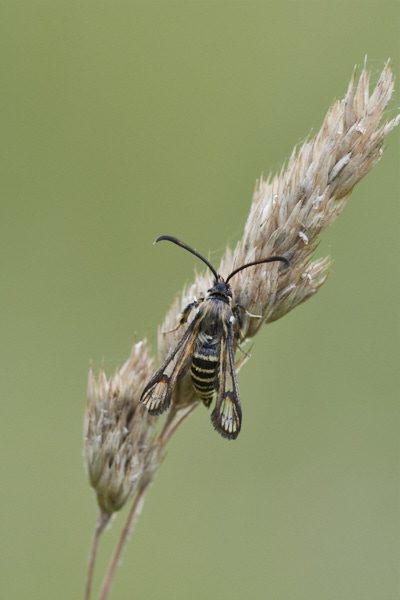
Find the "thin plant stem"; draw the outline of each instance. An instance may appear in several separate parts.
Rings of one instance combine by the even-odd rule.
[[[101,511],[98,520],[96,524],[89,560],[89,564],[87,576],[85,595],[85,600],[90,600],[91,590],[93,578],[94,569],[100,537],[110,520],[110,515],[107,514]]]
[[[198,406],[198,402],[194,402],[189,404],[181,415],[176,418],[176,419],[168,429],[163,430],[160,441],[161,446],[162,450],[172,435],[187,416]]]
[[[131,529],[135,518],[140,508],[146,492],[150,484],[150,480],[141,486],[136,495],[130,510],[128,516],[117,545],[104,580],[99,597],[99,600],[106,600],[107,598],[120,560]]]
[[[159,436],[160,439],[163,439],[164,436],[167,430],[168,430],[178,411],[178,406],[174,403],[173,403],[168,413],[167,412],[167,417],[165,421],[164,425]]]

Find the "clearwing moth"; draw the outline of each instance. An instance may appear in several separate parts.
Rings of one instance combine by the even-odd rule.
[[[190,369],[193,388],[208,408],[216,392],[216,403],[211,415],[211,420],[216,431],[228,439],[235,440],[241,430],[242,412],[234,359],[234,341],[238,344],[242,338],[243,313],[249,314],[244,307],[237,303],[233,304],[232,294],[228,281],[241,270],[258,264],[279,261],[289,266],[289,261],[281,256],[273,256],[248,263],[236,269],[224,280],[204,257],[178,239],[168,235],[158,237],[156,241],[168,240],[187,250],[202,260],[210,269],[214,276],[214,282],[207,295],[187,305],[179,317],[178,327],[186,323],[192,310],[196,308],[196,313],[177,345],[144,388],[140,401],[145,404],[151,414],[159,415],[168,410],[177,381]]]

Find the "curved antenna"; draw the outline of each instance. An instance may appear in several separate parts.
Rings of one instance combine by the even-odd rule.
[[[187,250],[199,258],[209,267],[212,272],[214,276],[216,281],[219,281],[220,279],[216,271],[210,263],[201,255],[196,251],[181,241],[174,237],[166,235],[157,238],[154,243],[156,243],[162,240],[166,240],[170,241]]]
[[[248,263],[234,270],[227,278],[225,282],[227,283],[231,277],[232,277],[240,271],[251,266],[252,266],[264,263],[278,261],[285,263],[287,267],[290,267],[290,263],[285,257],[279,256],[271,256],[271,257],[264,259],[262,259]]]

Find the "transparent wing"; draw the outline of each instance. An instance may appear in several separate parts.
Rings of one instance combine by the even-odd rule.
[[[168,357],[164,363],[154,375],[144,389],[141,396],[140,401],[145,404],[151,414],[155,415],[159,415],[166,411],[170,405],[171,399],[177,380],[185,368],[190,357],[199,331],[198,324],[199,315],[197,315],[189,325],[186,331],[175,348]]]
[[[211,415],[211,419],[215,429],[225,438],[235,440],[240,431],[242,415],[239,391],[236,374],[234,359],[233,330],[231,325],[228,321],[226,328],[226,333],[221,337],[220,354],[220,368],[218,378],[218,387],[216,405]]]

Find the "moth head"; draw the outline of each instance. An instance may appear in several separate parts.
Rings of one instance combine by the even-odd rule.
[[[232,297],[232,293],[229,284],[224,281],[220,275],[219,279],[214,281],[213,287],[208,290],[208,293],[214,296],[218,296],[230,303]]]

